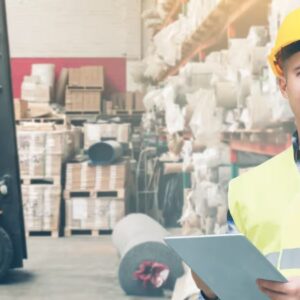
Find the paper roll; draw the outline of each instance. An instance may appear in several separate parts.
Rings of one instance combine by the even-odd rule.
[[[173,290],[177,279],[178,278],[183,275],[183,266],[181,261],[175,253],[171,249],[167,247],[163,240],[163,239],[170,234],[158,223],[146,215],[140,214],[131,214],[120,221],[115,228],[112,239],[121,256],[121,260],[119,268],[119,280],[122,288],[128,295],[145,296],[156,296],[162,294],[163,288]],[[160,288],[148,287],[145,286],[142,281],[135,279],[133,275],[138,269],[141,264],[148,261],[162,264],[168,267],[170,271],[168,278],[164,285]]]
[[[33,64],[32,67],[32,76],[39,76],[40,78],[41,83],[49,86],[53,87],[55,82],[55,65],[53,64]]]
[[[215,93],[217,104],[220,108],[221,107],[229,109],[232,109],[237,107],[238,93],[238,83],[228,82],[223,81],[225,82],[217,82],[215,85]]]

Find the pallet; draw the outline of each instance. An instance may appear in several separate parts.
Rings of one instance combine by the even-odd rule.
[[[68,85],[68,89],[74,90],[87,91],[103,91],[104,89],[104,87],[96,86],[98,87],[84,86],[72,86]]]
[[[68,115],[97,115],[101,114],[101,111],[65,111],[65,114]]]
[[[112,111],[114,115],[139,115],[145,113],[145,110],[127,110],[119,109],[115,109]]]
[[[106,190],[97,191],[73,190],[65,190],[64,193],[64,199],[68,200],[72,198],[117,198],[124,199],[125,197],[125,189],[120,189],[118,190],[110,190],[104,191]]]
[[[48,237],[57,238],[59,237],[59,231],[57,230],[42,231],[38,230],[28,230],[30,231],[26,231],[26,237],[40,237],[44,236]]]
[[[64,235],[65,237],[69,237],[77,235],[86,235],[94,237],[98,237],[102,235],[111,235],[112,233],[112,229],[107,229],[103,230],[99,229],[74,229],[66,228],[64,231]]]
[[[237,141],[248,142],[271,143],[276,144],[280,144],[285,143],[289,140],[289,135],[281,130],[267,129],[265,130],[238,130],[231,132],[223,132],[222,135],[222,140],[225,142]]]
[[[17,124],[21,124],[23,122],[28,122],[41,124],[48,123],[55,123],[57,125],[63,125],[65,123],[65,119],[63,118],[47,117],[49,118],[44,117],[46,118],[23,118],[19,120],[16,121]]]
[[[21,184],[26,185],[53,185],[60,186],[61,184],[61,176],[48,177],[44,177],[26,176],[22,176],[21,180]]]

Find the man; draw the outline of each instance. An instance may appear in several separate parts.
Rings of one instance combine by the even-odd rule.
[[[300,300],[300,150],[298,136],[300,132],[300,8],[287,16],[280,28],[275,46],[269,57],[269,61],[276,76],[283,96],[288,100],[295,117],[297,130],[293,138],[293,146],[261,165],[239,177],[232,180],[229,186],[229,207],[237,229],[242,233],[289,279],[289,283],[279,283],[263,280],[257,280],[258,287],[272,300]],[[194,273],[195,284],[201,289],[202,299],[219,299]]]

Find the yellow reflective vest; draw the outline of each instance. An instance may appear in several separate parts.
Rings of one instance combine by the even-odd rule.
[[[232,180],[229,186],[229,205],[230,211],[238,230],[246,236],[287,278],[295,276],[300,276],[300,174],[295,162],[293,148],[292,146],[285,151],[246,173]]]

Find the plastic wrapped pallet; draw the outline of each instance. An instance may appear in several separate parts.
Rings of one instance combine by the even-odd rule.
[[[60,214],[61,193],[61,189],[59,186],[47,185],[40,185],[37,184],[33,185],[23,185],[22,188],[23,202],[25,222],[27,232],[34,231],[49,231],[57,233],[59,228]]]
[[[84,148],[87,149],[92,145],[104,139],[113,139],[121,143],[129,143],[131,134],[131,125],[126,123],[121,124],[113,123],[84,123]]]
[[[117,222],[118,222],[124,217],[125,213],[125,203],[124,199],[104,197],[99,198],[89,197],[73,197],[65,200],[66,204],[66,226],[67,230],[109,230],[114,228]]]
[[[116,164],[108,166],[95,166],[91,165],[87,162],[79,163],[71,163],[67,164],[66,179],[66,190],[74,191],[105,190],[109,191],[125,189],[126,180],[126,176],[128,171],[128,161],[123,161],[123,162]]]
[[[32,123],[23,123],[17,127],[18,146],[20,153],[44,153],[48,155],[51,154],[61,154],[63,161],[64,161],[71,157],[80,145],[78,143],[74,143],[75,137],[74,139],[75,134],[79,140],[80,132],[75,128],[67,128],[63,126],[58,126],[50,123],[45,126],[41,124],[37,123]]]

